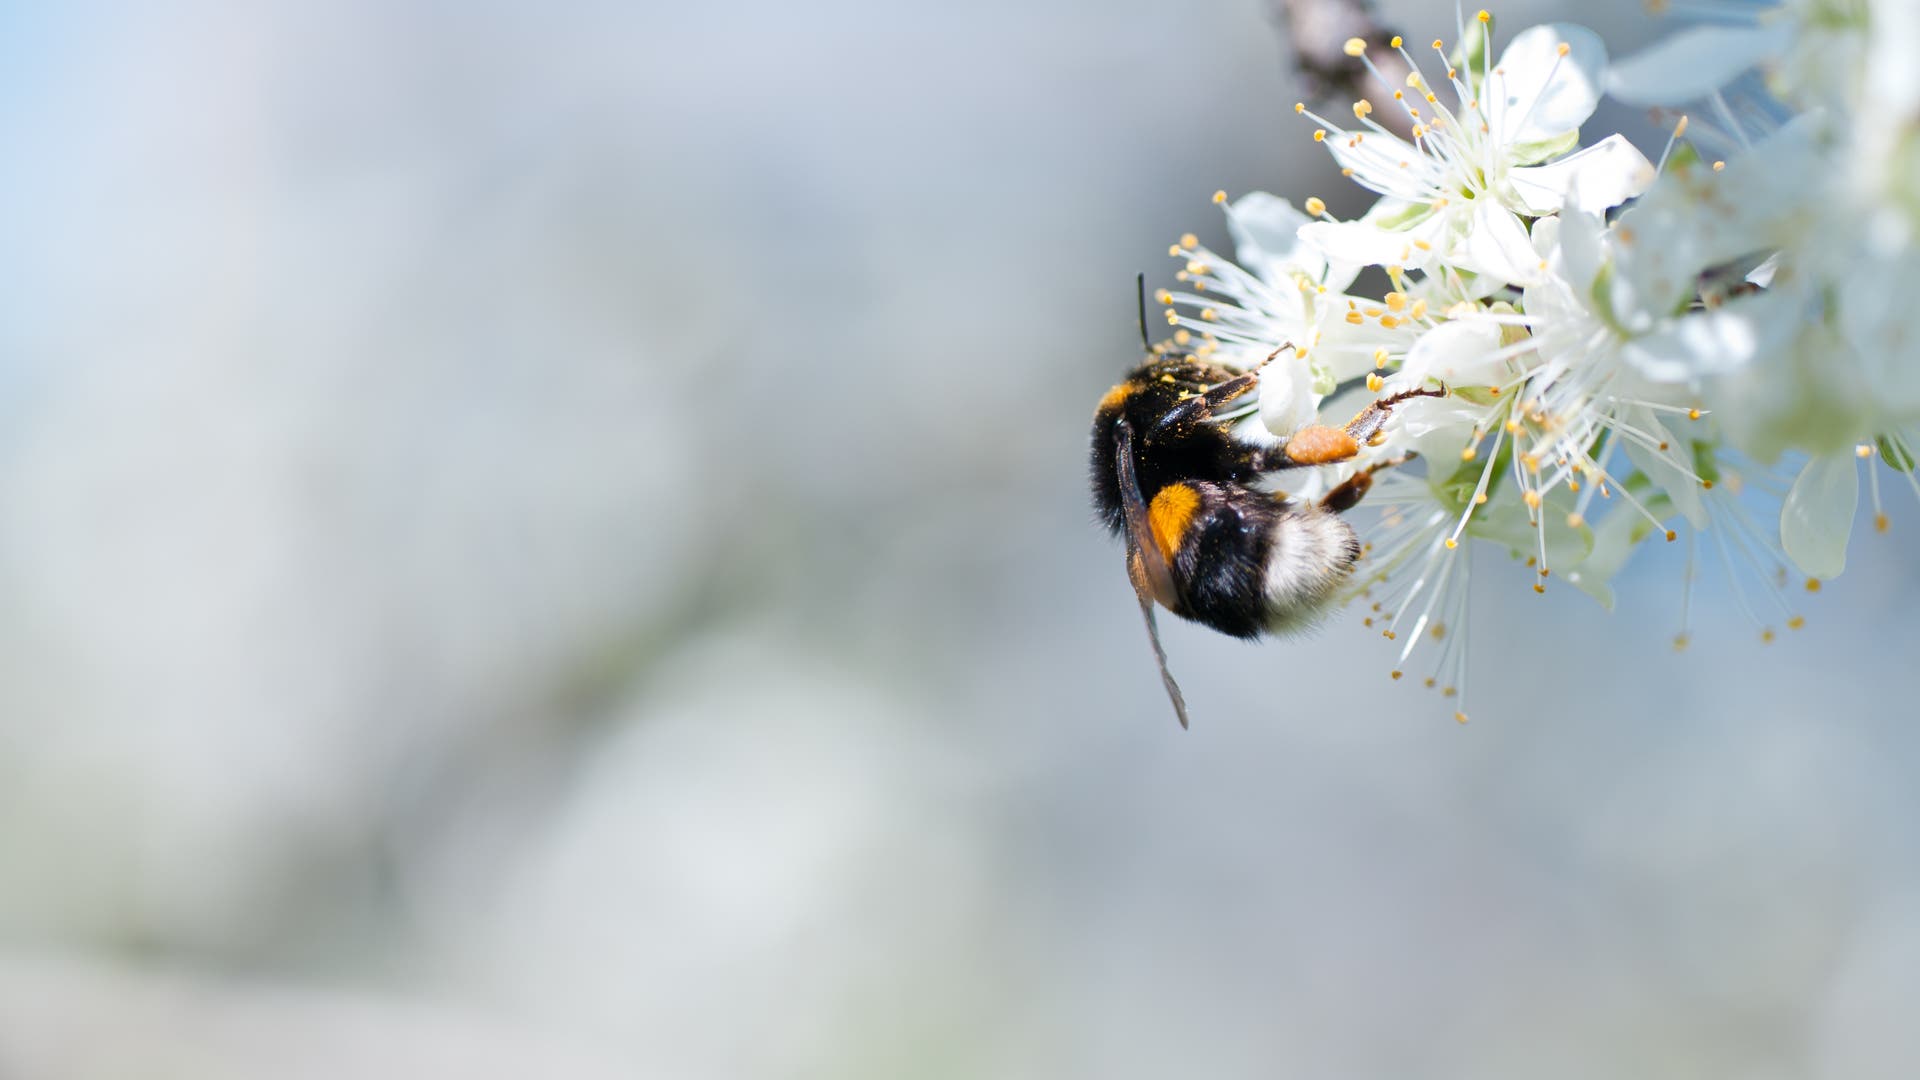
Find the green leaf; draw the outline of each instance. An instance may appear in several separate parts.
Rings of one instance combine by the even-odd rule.
[[[1511,150],[1516,164],[1525,165],[1536,164],[1572,150],[1578,145],[1579,134],[1577,129],[1549,139],[1514,146]]]
[[[1436,212],[1431,204],[1422,202],[1409,204],[1390,213],[1383,214],[1377,218],[1370,219],[1370,223],[1384,230],[1396,230],[1409,228],[1424,221]]]
[[[1888,436],[1881,436],[1876,441],[1882,459],[1891,467],[1900,472],[1907,473],[1913,472],[1916,464],[1914,457],[1902,443]]]
[[[1473,460],[1460,462],[1454,471],[1431,485],[1437,499],[1453,513],[1463,513],[1475,496],[1481,477],[1487,468],[1487,463],[1477,457]],[[1502,440],[1500,451],[1494,461],[1486,492],[1490,503],[1511,467],[1512,440]]]
[[[1714,444],[1696,439],[1693,443],[1694,469],[1696,475],[1709,484],[1716,484],[1720,481],[1721,475],[1716,462]]]
[[[1502,400],[1493,387],[1463,386],[1449,386],[1452,395],[1459,397],[1473,404],[1481,406],[1491,406]]]

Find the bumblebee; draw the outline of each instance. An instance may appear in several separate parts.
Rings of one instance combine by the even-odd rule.
[[[1260,369],[1237,374],[1180,351],[1150,351],[1148,359],[1099,400],[1090,437],[1093,503],[1108,530],[1125,538],[1128,576],[1138,597],[1163,680],[1183,729],[1189,723],[1183,697],[1169,670],[1156,628],[1154,605],[1237,638],[1298,631],[1316,622],[1361,554],[1353,527],[1337,515],[1355,506],[1371,487],[1373,472],[1395,460],[1357,473],[1313,504],[1254,486],[1273,471],[1348,461],[1378,437],[1394,406],[1413,397],[1446,395],[1446,389],[1414,389],[1374,401],[1342,428],[1311,424],[1278,441],[1258,442],[1234,434],[1232,421],[1253,412]]]

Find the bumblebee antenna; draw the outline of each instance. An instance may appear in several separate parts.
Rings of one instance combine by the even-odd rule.
[[[1137,308],[1137,322],[1144,349],[1147,353],[1152,353],[1152,346],[1146,326],[1145,315],[1144,272],[1139,272],[1136,276]]]

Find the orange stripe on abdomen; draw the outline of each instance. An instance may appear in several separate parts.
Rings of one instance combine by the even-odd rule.
[[[1148,520],[1153,540],[1165,560],[1171,563],[1200,506],[1199,493],[1189,485],[1176,483],[1166,486],[1155,494],[1149,507]]]

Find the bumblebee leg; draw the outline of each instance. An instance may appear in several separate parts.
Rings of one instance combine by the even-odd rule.
[[[1418,388],[1397,393],[1369,404],[1345,426],[1344,431],[1356,441],[1372,445],[1389,416],[1394,406],[1417,397],[1446,397],[1450,391],[1443,385],[1436,389]]]
[[[1362,445],[1374,445],[1394,406],[1416,397],[1444,397],[1450,392],[1443,386],[1437,389],[1416,389],[1402,392],[1372,402],[1341,429],[1320,425],[1310,425],[1297,431],[1280,447],[1256,460],[1259,468],[1270,470],[1289,467],[1334,464],[1356,457]]]
[[[1323,497],[1319,504],[1324,509],[1337,513],[1342,513],[1355,507],[1370,489],[1373,475],[1380,470],[1404,464],[1416,455],[1408,453],[1399,457],[1378,463],[1361,470]]]
[[[1162,430],[1178,430],[1188,425],[1209,419],[1220,408],[1254,390],[1258,385],[1258,368],[1246,373],[1216,384],[1182,402],[1165,413],[1147,434],[1149,439]]]

